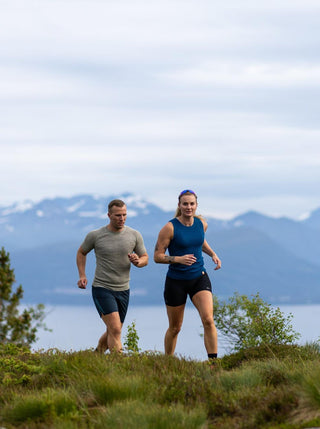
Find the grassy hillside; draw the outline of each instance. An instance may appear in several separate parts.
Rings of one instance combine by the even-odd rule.
[[[203,428],[284,428],[297,429],[320,426],[320,352],[317,344],[303,346],[287,346],[253,349],[222,357],[213,368],[206,362],[198,362],[152,353],[121,355],[114,354],[100,355],[90,350],[81,352],[64,352],[56,350],[33,352],[10,345],[0,347],[0,426],[7,428],[126,428],[174,429]]]

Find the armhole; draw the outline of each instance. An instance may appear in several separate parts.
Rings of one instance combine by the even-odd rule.
[[[204,221],[206,224],[206,221],[204,219],[198,218],[201,223],[204,234],[206,233],[206,232]]]
[[[172,219],[167,223],[171,223],[172,224],[173,232],[172,239],[170,240],[173,240],[175,235],[175,232],[174,219]]]

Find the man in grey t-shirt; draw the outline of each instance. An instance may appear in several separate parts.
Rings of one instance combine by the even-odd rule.
[[[104,352],[108,350],[122,351],[121,336],[122,326],[125,318],[129,301],[129,276],[131,264],[139,268],[146,266],[148,262],[148,255],[141,234],[137,231],[125,225],[127,210],[124,201],[115,199],[111,201],[108,206],[109,224],[99,229],[89,232],[77,252],[77,265],[79,273],[78,287],[82,289],[86,288],[88,282],[85,271],[87,254],[94,248],[96,259],[96,268],[92,288],[92,294],[95,305],[100,316],[106,325],[106,331],[99,340],[97,351]]]

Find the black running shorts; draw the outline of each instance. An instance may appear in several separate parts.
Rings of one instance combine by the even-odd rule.
[[[166,305],[171,306],[177,306],[185,304],[187,300],[188,294],[191,300],[196,293],[203,290],[207,290],[212,292],[211,282],[206,272],[203,272],[201,276],[191,280],[183,280],[173,279],[167,276],[166,279],[164,293],[164,298]]]

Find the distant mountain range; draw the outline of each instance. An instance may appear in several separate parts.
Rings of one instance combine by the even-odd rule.
[[[320,207],[302,221],[297,221],[286,218],[272,218],[256,212],[249,212],[227,221],[207,217],[208,225],[207,240],[217,252],[222,260],[223,268],[214,272],[214,265],[205,254],[206,267],[213,284],[214,292],[221,298],[226,298],[237,291],[241,294],[250,295],[259,292],[264,299],[273,304],[293,304],[320,303]],[[78,290],[76,283],[78,276],[75,260],[77,250],[88,231],[98,228],[107,223],[107,202],[120,196],[95,197],[91,195],[78,195],[70,198],[45,199],[37,203],[26,202],[5,207],[0,207],[0,243],[10,254],[11,264],[15,271],[17,283],[22,285],[25,292],[24,301],[30,303],[81,305],[91,304],[90,288],[85,291]],[[159,230],[173,216],[173,212],[164,211],[159,207],[131,193],[126,193],[120,197],[127,203],[128,213],[127,225],[137,229],[142,233],[150,258],[149,265],[143,269],[131,268],[131,303],[138,305],[153,305],[162,304],[163,285],[167,266],[153,263],[153,251]],[[95,264],[93,251],[88,256],[88,265],[87,274],[91,282],[93,277]]]

